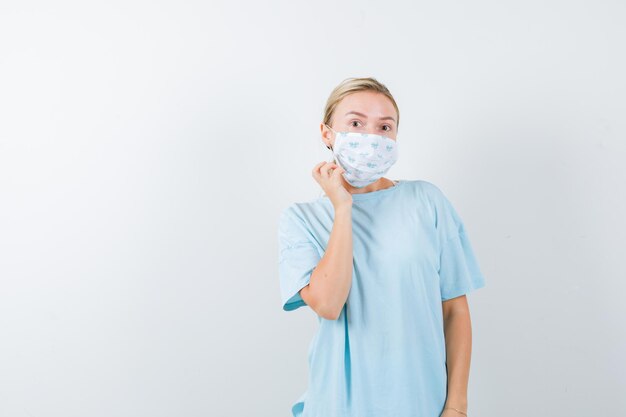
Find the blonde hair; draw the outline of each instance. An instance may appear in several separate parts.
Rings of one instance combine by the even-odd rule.
[[[324,111],[323,122],[324,123],[330,126],[334,111],[340,101],[348,95],[360,91],[373,91],[381,93],[390,99],[397,113],[397,117],[396,126],[399,127],[399,110],[396,102],[387,87],[372,77],[360,78],[353,78],[345,78],[340,84],[333,89],[327,100]]]

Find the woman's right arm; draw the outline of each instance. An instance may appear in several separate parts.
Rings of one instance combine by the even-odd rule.
[[[352,218],[351,205],[336,208],[334,222],[325,253],[312,273],[309,284],[300,290],[301,297],[319,316],[331,320],[335,320],[339,317],[350,291],[353,269],[352,219]]]
[[[343,186],[340,177],[344,169],[333,163],[320,163],[313,169],[313,175],[323,188],[333,204],[334,208],[334,221],[325,253],[312,272],[309,284],[300,290],[300,296],[319,316],[331,320],[335,320],[339,317],[350,291],[353,271],[352,213],[352,197]]]

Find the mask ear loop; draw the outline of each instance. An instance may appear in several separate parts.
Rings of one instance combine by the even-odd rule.
[[[331,146],[327,146],[328,149],[331,150],[331,157],[332,159],[326,162],[331,162],[337,164],[338,164],[335,157],[334,152],[334,151]],[[335,135],[335,139],[336,141],[337,133],[337,132],[329,126],[326,123],[327,128],[331,130]]]
[[[339,165],[336,160],[335,157],[332,147],[327,145],[326,147],[331,151],[331,155],[330,156],[326,162],[330,163],[334,163],[338,165]],[[326,195],[325,194],[323,189],[321,189],[319,194],[318,198],[321,198]],[[326,126],[336,134],[336,133],[330,126],[326,125]]]

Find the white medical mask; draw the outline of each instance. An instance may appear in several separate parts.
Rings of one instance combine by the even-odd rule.
[[[347,182],[357,188],[362,188],[374,182],[383,176],[398,159],[397,142],[389,137],[373,134],[354,132],[335,132],[329,125],[325,125],[335,133],[335,141],[332,150],[336,161],[345,171],[343,175]]]

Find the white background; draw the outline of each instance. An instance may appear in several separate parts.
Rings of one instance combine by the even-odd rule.
[[[308,306],[288,313],[281,310],[277,271],[277,221],[279,211],[291,203],[319,197],[321,190],[310,175],[314,164],[330,157],[318,134],[324,103],[332,89],[346,77],[372,76],[387,85],[399,104],[401,155],[387,177],[430,180],[444,191],[464,220],[487,285],[468,297],[472,313],[473,341],[468,416],[614,416],[626,409],[625,304],[626,122],[626,4],[621,1],[349,1],[283,2],[125,1],[114,2],[0,1],[0,417],[290,416],[290,406],[306,388],[308,346],[318,322]]]

